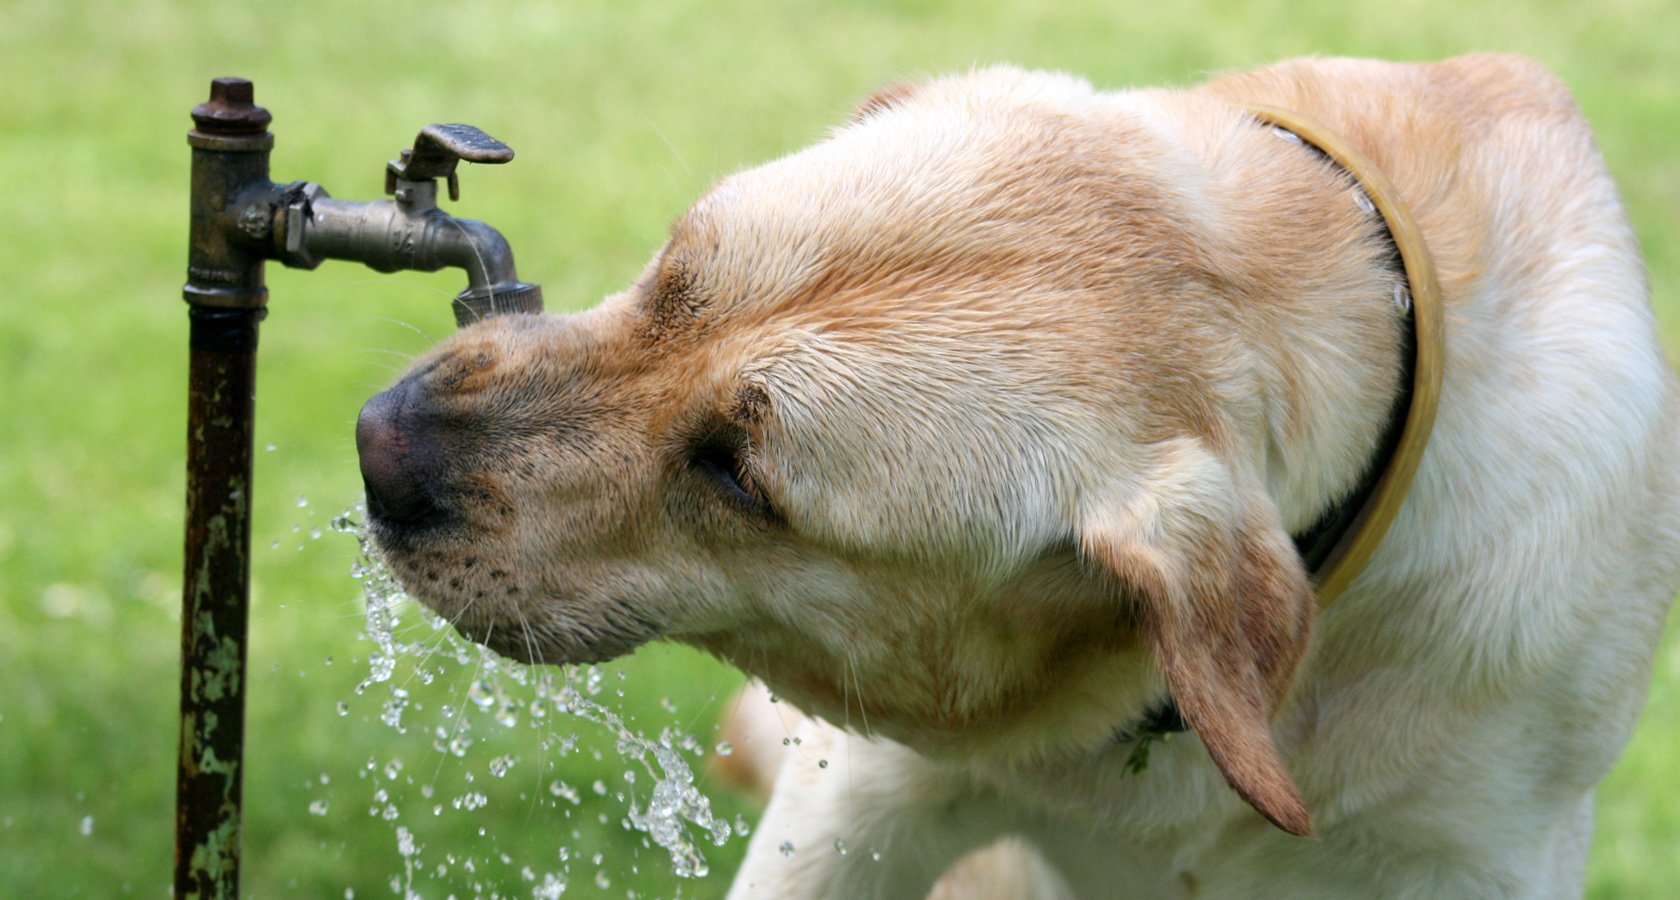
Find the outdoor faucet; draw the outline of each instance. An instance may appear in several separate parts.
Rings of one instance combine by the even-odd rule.
[[[541,289],[518,279],[508,243],[494,228],[477,221],[455,218],[437,207],[437,179],[446,179],[452,200],[459,197],[457,162],[505,163],[514,157],[510,147],[467,125],[430,125],[386,168],[386,191],[393,199],[358,202],[335,200],[315,182],[274,183],[269,179],[270,113],[254,104],[252,82],[234,77],[214,80],[209,101],[193,109],[188,280],[183,290],[189,313],[187,504],[182,617],[181,719],[177,785],[175,898],[230,900],[238,897],[249,583],[252,455],[258,326],[268,313],[263,264],[270,259],[309,270],[325,259],[357,260],[381,272],[459,267],[467,272],[468,286],[454,298],[454,315],[461,326],[495,314],[542,311]]]
[[[332,199],[320,185],[310,182],[287,186],[280,198],[277,258],[289,267],[314,268],[324,258],[358,260],[381,272],[412,270],[432,271],[448,266],[465,269],[469,285],[453,300],[457,320],[462,326],[489,315],[514,312],[536,312],[542,310],[541,287],[519,281],[508,243],[496,230],[478,221],[453,217],[437,207],[438,178],[446,179],[451,201],[459,201],[458,161],[501,164],[513,159],[513,150],[471,125],[431,125],[421,130],[412,149],[406,149],[386,167],[385,192],[395,198],[364,203]]]
[[[186,294],[189,302],[219,307],[252,305],[254,291],[262,292],[261,261],[272,258],[290,267],[312,269],[326,258],[359,261],[380,272],[458,267],[466,272],[469,284],[453,301],[457,323],[463,326],[491,314],[542,311],[541,288],[518,280],[511,249],[499,232],[481,222],[453,217],[437,206],[437,179],[446,179],[451,200],[459,200],[458,161],[503,164],[513,159],[514,150],[475,127],[459,124],[429,125],[421,130],[413,145],[385,167],[385,192],[394,199],[359,202],[334,199],[315,182],[271,183],[266,160],[274,138],[266,130],[269,114],[254,104],[252,84],[242,79],[224,78],[212,82],[211,99],[192,111],[197,128],[188,136],[194,152],[191,253]]]

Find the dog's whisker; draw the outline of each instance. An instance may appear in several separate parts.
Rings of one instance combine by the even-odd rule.
[[[360,355],[377,354],[395,356],[411,362],[416,359],[415,355],[387,348],[362,348],[353,352]]]
[[[425,340],[429,343],[436,343],[438,338],[416,325],[405,320],[384,316],[358,316],[352,317],[347,321],[356,322],[383,322],[397,325],[408,329]],[[433,290],[438,289],[427,287]],[[438,293],[448,293],[442,291]]]
[[[458,703],[455,715],[455,723],[448,743],[453,744],[464,730],[470,701],[470,697],[468,703]],[[483,673],[487,650],[481,648],[471,678],[466,682],[469,686],[479,681]],[[448,754],[439,754],[438,764],[432,776],[431,785],[435,788]],[[484,638],[487,642],[495,632],[493,623]]]
[[[694,175],[682,154],[665,133],[652,119],[644,115],[643,120],[662,142],[671,152],[672,156],[682,168],[688,181],[694,180]],[[665,172],[673,187],[679,191],[687,190],[687,186],[678,183],[668,170],[661,166],[661,170]]]
[[[862,734],[868,738],[871,734],[861,682],[857,674],[855,661],[852,655],[848,653],[847,658],[847,667],[856,689],[859,705],[860,716],[863,726]]]
[[[428,666],[435,657],[450,640],[451,631],[461,616],[465,615],[477,598],[471,598],[456,614],[453,620],[446,620],[447,624],[446,628],[433,628],[419,643],[410,645],[422,650],[419,659],[410,670],[409,674],[401,686],[405,687],[424,667]],[[415,630],[421,626],[417,623],[408,627]]]

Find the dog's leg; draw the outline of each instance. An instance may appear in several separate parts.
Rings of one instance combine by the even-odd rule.
[[[1570,900],[1581,897],[1584,890],[1586,865],[1592,837],[1595,791],[1589,789],[1572,814],[1562,822],[1545,859],[1551,870],[1541,882],[1547,891],[1542,900]]]
[[[965,856],[941,876],[927,900],[1077,900],[1058,871],[1053,869],[1038,850],[1018,837],[1006,837],[995,843]]]
[[[975,792],[968,779],[937,767],[912,751],[889,741],[858,738],[819,721],[808,721],[799,728],[785,758],[769,804],[728,898],[737,900],[924,900],[943,871],[966,853],[998,838],[1009,821],[1002,805]],[[965,895],[963,900],[1016,900],[1019,892],[1000,896],[994,893]]]

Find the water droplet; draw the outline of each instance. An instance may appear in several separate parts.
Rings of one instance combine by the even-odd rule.
[[[327,814],[329,807],[328,801],[319,799],[310,803],[308,810],[312,815],[323,816]]]
[[[607,788],[603,781],[599,780],[595,780],[590,788],[598,795],[603,796],[607,793]]]
[[[869,854],[872,861],[878,862],[882,857],[881,853],[877,850],[871,847]]]
[[[80,833],[85,836],[91,835],[93,831],[94,821],[94,816],[85,816],[80,823]]]
[[[730,742],[726,741],[721,741],[716,744],[714,751],[718,756],[728,756],[732,754],[734,748]]]
[[[533,900],[558,900],[565,891],[567,883],[564,877],[551,873],[546,873],[543,882],[533,890]]]
[[[778,851],[785,857],[791,857],[795,855],[796,851],[792,841],[784,840],[779,844]]]
[[[847,855],[850,850],[842,838],[836,838],[833,845],[836,851],[841,855]]]
[[[750,834],[750,830],[749,825],[745,819],[744,815],[738,814],[735,820],[734,825],[736,833],[744,837]]]
[[[577,789],[562,781],[557,780],[550,783],[549,790],[552,795],[564,798],[571,803],[576,805],[581,803],[581,797]]]
[[[503,777],[516,761],[514,757],[510,755],[505,755],[491,760],[489,764],[489,770],[494,777]]]
[[[268,452],[273,452],[277,450],[277,445],[273,443],[268,443],[264,449]]]
[[[594,878],[594,883],[599,887],[605,889],[611,887],[611,882],[604,868],[596,871]]]
[[[299,495],[296,500],[296,507],[303,508],[308,506],[308,501],[305,495]]]
[[[818,762],[818,767],[824,769],[828,768],[829,764],[828,760],[824,759],[820,759]]]

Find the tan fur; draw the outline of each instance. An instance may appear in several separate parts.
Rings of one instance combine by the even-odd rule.
[[[852,741],[844,781],[789,762],[732,897],[923,897],[946,864],[1007,834],[1028,834],[1061,873],[1072,896],[1161,896],[1193,886],[1211,896],[1575,896],[1569,861],[1544,842],[1579,838],[1581,801],[1614,757],[1617,736],[1587,750],[1543,740],[1460,759],[1441,748],[1469,733],[1489,741],[1540,714],[1607,723],[1612,736],[1631,722],[1680,558],[1676,388],[1657,351],[1632,239],[1589,135],[1563,88],[1534,62],[1469,56],[1429,66],[1312,59],[1222,77],[1194,90],[1098,94],[1076,79],[1000,68],[884,91],[824,143],[722,181],[674,223],[670,239],[632,288],[579,315],[493,318],[443,343],[402,384],[415,410],[394,419],[443,460],[411,467],[445,515],[427,529],[373,521],[385,557],[414,593],[475,638],[528,661],[610,658],[656,636],[696,644],[732,661],[811,714],[810,743]],[[1371,459],[1398,386],[1402,321],[1382,224],[1358,206],[1347,174],[1231,107],[1237,101],[1285,107],[1326,123],[1371,157],[1408,202],[1437,261],[1447,310],[1447,374],[1436,434],[1407,504],[1363,576],[1316,625],[1309,583],[1289,540],[1352,488]],[[1193,728],[1136,777],[1121,775],[1127,729],[1170,693]],[[879,865],[773,852],[782,831],[824,844],[853,831],[913,847]],[[1286,862],[1305,852],[1236,803],[1221,783],[1286,832],[1318,835],[1348,866]],[[1579,698],[1568,673],[1586,664],[1614,700]],[[1487,770],[1487,757],[1517,752],[1537,780]],[[1511,834],[1468,823],[1507,809]],[[1609,641],[1634,647],[1617,659],[1590,650]],[[1102,842],[1101,865],[1074,852]]]

